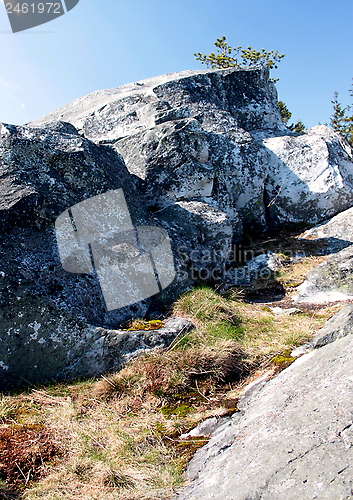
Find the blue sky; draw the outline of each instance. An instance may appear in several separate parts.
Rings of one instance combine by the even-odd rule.
[[[39,117],[79,97],[98,89],[110,88],[156,75],[189,69],[206,69],[193,57],[193,52],[211,53],[216,38],[225,35],[232,46],[251,46],[256,49],[276,50],[287,55],[272,76],[281,79],[277,84],[279,96],[293,113],[293,120],[301,119],[308,128],[329,121],[332,108],[331,101],[334,91],[338,91],[340,100],[344,105],[353,103],[349,95],[353,74],[353,0],[216,0],[177,0],[173,1],[145,0],[132,0],[128,2],[80,0],[79,4],[67,14],[48,23],[24,32],[12,34],[4,5],[0,3],[0,122],[22,124]]]

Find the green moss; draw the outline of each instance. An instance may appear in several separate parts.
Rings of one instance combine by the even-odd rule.
[[[127,328],[122,328],[122,330],[127,331],[147,331],[159,329],[163,327],[163,322],[160,320],[133,320],[129,325]]]
[[[180,417],[184,417],[193,410],[192,406],[186,403],[182,404],[178,406],[170,405],[164,405],[160,410],[161,413],[165,416],[169,417],[175,415],[179,416]]]

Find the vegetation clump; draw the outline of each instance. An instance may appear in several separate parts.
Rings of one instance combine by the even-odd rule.
[[[60,448],[57,444],[52,431],[43,425],[28,425],[11,424],[0,426],[0,478],[15,487],[20,489],[43,476],[47,470],[45,464],[60,453]]]
[[[331,102],[333,105],[333,113],[331,117],[330,124],[333,130],[339,133],[353,146],[353,116],[351,113],[353,109],[353,106],[345,106],[344,108],[338,100],[338,94],[336,91],[334,94],[334,98]],[[350,92],[351,97],[353,97],[353,83]]]

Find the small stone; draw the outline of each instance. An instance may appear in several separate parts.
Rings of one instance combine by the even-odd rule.
[[[286,315],[291,315],[297,313],[302,312],[302,310],[298,308],[290,308],[286,309],[276,306],[278,307],[269,307],[270,311],[277,316]]]

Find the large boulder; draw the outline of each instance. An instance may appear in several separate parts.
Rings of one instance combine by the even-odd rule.
[[[112,148],[98,146],[69,129],[69,133],[55,130],[51,126],[47,129],[38,129],[1,125],[0,134],[1,175],[0,188],[1,258],[3,308],[1,313],[8,315],[11,322],[20,317],[15,311],[33,315],[38,319],[31,302],[31,296],[40,302],[46,301],[64,311],[77,320],[82,320],[100,326],[113,326],[122,318],[119,312],[108,313],[105,309],[97,279],[87,273],[69,273],[64,270],[59,258],[57,241],[55,235],[55,221],[65,210],[85,199],[116,189],[123,189],[129,208],[130,214],[136,226],[152,225],[147,219],[143,204],[136,194],[142,191],[141,180],[129,174],[122,159]],[[146,307],[139,305],[141,315],[146,311]],[[6,330],[3,317],[1,328]]]
[[[224,212],[231,224],[238,225],[239,215],[245,229],[263,230],[295,223],[315,224],[353,205],[353,169],[351,148],[340,136],[325,126],[318,126],[299,135],[291,132],[283,125],[277,103],[277,94],[267,69],[250,68],[244,69],[232,68],[224,70],[186,71],[153,78],[109,90],[99,91],[79,99],[38,120],[32,122],[31,126],[44,126],[53,119],[70,122],[86,137],[97,143],[111,144],[122,155],[129,171],[144,180],[150,208],[157,211],[177,201],[198,201],[206,203]],[[234,240],[240,235],[236,230]]]
[[[329,255],[326,261],[314,268],[308,275],[305,280],[297,289],[297,293],[293,298],[299,302],[318,303],[335,302],[353,299],[353,270],[352,266],[353,262],[353,226],[352,221],[353,209],[350,208],[317,226],[313,227],[300,236],[302,240],[320,240],[326,243],[321,252]]]
[[[212,433],[209,443],[199,450],[189,464],[186,487],[175,496],[179,500],[268,500],[351,499],[353,489],[353,441],[352,396],[353,360],[351,353],[353,346],[353,336],[349,335],[301,357],[276,377],[265,384],[262,389],[239,405],[242,410]]]
[[[158,76],[112,89],[93,92],[31,123],[32,126],[40,126],[54,120],[72,123],[81,132],[87,137],[96,142],[113,142],[120,138],[134,135],[136,132],[149,130],[161,124],[191,118],[197,119],[207,131],[218,133],[236,132],[239,127],[246,130],[271,131],[277,134],[286,131],[279,114],[275,87],[269,80],[269,72],[265,69],[242,69],[232,68],[224,70],[190,70]]]
[[[0,382],[3,388],[28,382],[96,375],[119,365],[120,354],[126,352],[116,340],[116,328],[125,320],[145,316],[149,310],[156,312],[190,286],[190,280],[179,272],[173,283],[159,294],[157,302],[153,296],[114,310],[107,309],[97,275],[86,270],[67,272],[60,257],[55,228],[56,220],[69,208],[85,200],[116,190],[123,190],[133,223],[137,226],[156,226],[156,220],[145,208],[143,201],[143,181],[128,172],[120,155],[110,147],[97,145],[81,137],[71,124],[55,122],[45,129],[0,125],[0,326]],[[176,267],[179,268],[185,264],[174,248]],[[159,345],[165,345],[174,335],[160,339]],[[136,351],[136,342],[124,343]],[[95,214],[91,214],[93,224]]]
[[[285,134],[287,129],[283,126],[277,104],[276,88],[269,80],[267,70],[251,69],[244,70],[231,69],[218,71],[187,71],[149,79],[106,91],[99,91],[78,100],[30,124],[34,126],[44,126],[54,118],[72,123],[86,137],[98,143],[110,143],[123,157],[129,171],[144,180],[151,210],[157,211],[177,201],[201,201],[225,212],[231,223],[238,225],[238,209],[245,223],[263,229],[267,227],[264,202],[264,186],[267,175],[269,155],[265,147],[254,139],[249,131],[271,134]]]
[[[308,224],[315,224],[344,210],[352,205],[352,186],[353,178],[352,163],[353,155],[351,147],[340,135],[323,125],[319,125],[298,136],[272,137],[264,140],[264,144],[273,154],[273,164],[279,161],[283,164],[273,171],[269,177],[268,182],[277,192],[274,199],[269,205],[270,218],[279,223],[304,221]]]

